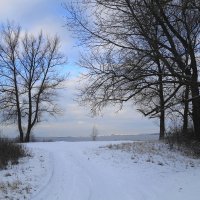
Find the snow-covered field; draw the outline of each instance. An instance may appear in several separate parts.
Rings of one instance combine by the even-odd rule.
[[[0,199],[6,199],[59,200],[162,200],[199,200],[200,196],[200,160],[186,157],[177,152],[167,150],[169,146],[156,142],[112,142],[76,142],[72,143],[68,142],[31,143],[26,145],[32,153],[32,157],[28,157],[21,160],[19,165],[13,166],[9,169],[0,171]]]

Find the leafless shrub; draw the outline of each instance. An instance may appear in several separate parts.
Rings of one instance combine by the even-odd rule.
[[[175,129],[171,129],[167,134],[167,136],[165,140],[166,143],[169,144],[169,148],[172,149],[177,149],[185,154],[189,156],[196,157],[200,157],[200,143],[199,141],[195,139],[195,134],[193,129],[188,129],[187,133],[185,135],[180,127]]]
[[[25,147],[21,144],[15,143],[13,141],[6,139],[0,138],[0,169],[6,168],[7,165],[12,164],[18,164],[20,158],[30,155],[26,152],[28,152]]]

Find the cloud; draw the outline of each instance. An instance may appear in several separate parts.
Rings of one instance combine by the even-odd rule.
[[[77,78],[67,80],[66,85],[68,86],[65,91],[62,92],[62,97],[59,101],[59,105],[63,107],[64,111],[64,116],[58,116],[57,119],[50,119],[46,122],[40,125],[35,131],[36,134],[45,136],[47,135],[56,136],[90,136],[91,132],[94,125],[97,127],[99,134],[103,135],[122,134],[154,133],[158,132],[158,128],[154,121],[146,119],[140,114],[136,111],[135,107],[130,103],[125,105],[121,111],[116,112],[118,108],[111,106],[107,107],[103,112],[103,116],[91,117],[89,107],[83,107],[79,106],[77,102],[73,101],[74,94],[79,83]]]
[[[29,1],[25,0],[9,0],[3,1],[5,0],[0,0],[0,14],[1,20],[5,21],[6,20],[14,20],[20,23],[27,24],[31,18],[31,20],[29,24],[31,24],[34,18],[39,14],[38,10],[41,6],[40,0]],[[45,1],[43,1],[42,8],[44,5]]]
[[[67,30],[67,28],[63,26],[65,23],[64,17],[65,15],[65,10],[62,6],[62,0],[35,0],[31,1],[23,0],[0,0],[0,13],[1,23],[5,23],[7,20],[12,21],[22,26],[22,31],[37,34],[42,30],[46,34],[54,36],[55,34],[59,36],[61,40],[61,48],[64,53],[69,57],[70,62],[74,62],[78,55],[77,48],[73,48],[73,40],[70,34]]]
[[[34,0],[30,1],[26,0],[0,0],[0,14],[1,22],[5,22],[7,20],[13,20],[22,26],[22,31],[36,34],[42,30],[46,34],[53,35],[57,34],[61,39],[62,51],[69,57],[69,62],[64,71],[71,71],[70,79],[66,83],[67,90],[62,90],[58,103],[64,109],[64,114],[56,118],[45,118],[48,119],[34,128],[34,134],[37,136],[87,136],[91,134],[92,128],[95,125],[98,129],[99,133],[103,135],[120,134],[131,134],[140,133],[157,132],[158,128],[152,121],[148,120],[135,111],[135,107],[131,104],[126,104],[122,110],[116,113],[117,109],[118,108],[110,106],[105,109],[102,116],[100,116],[93,118],[89,115],[90,111],[90,107],[81,107],[73,100],[77,92],[76,88],[83,82],[78,82],[78,74],[81,70],[74,63],[78,56],[79,49],[73,47],[73,40],[70,33],[67,31],[66,27],[63,27],[64,23],[65,10],[61,7],[62,0]],[[17,129],[12,126],[8,127],[3,126],[3,132],[6,134],[17,135]]]
[[[35,127],[33,131],[34,135],[43,137],[50,136],[87,136],[91,135],[92,129],[94,125],[96,126],[100,135],[125,134],[151,133],[158,132],[158,128],[154,121],[148,119],[139,114],[131,104],[128,104],[124,106],[123,110],[116,112],[117,111],[116,107],[108,106],[103,112],[102,116],[95,117],[91,117],[89,113],[90,109],[89,107],[82,107],[78,105],[78,103],[73,100],[76,86],[77,87],[78,82],[76,77],[67,81],[66,84],[69,87],[63,90],[58,100],[59,105],[63,108],[64,114],[55,118],[46,117],[46,120],[41,123]],[[16,128],[4,127],[4,134],[11,134],[16,136]]]

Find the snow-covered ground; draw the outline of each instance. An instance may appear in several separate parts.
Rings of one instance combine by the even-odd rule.
[[[68,142],[31,143],[26,145],[32,151],[32,157],[25,158],[20,161],[20,164],[6,170],[0,171],[0,199],[7,199],[56,200],[161,200],[199,200],[200,194],[200,160],[186,157],[177,152],[167,150],[168,146],[161,143],[153,142],[107,142],[76,142],[72,143]]]

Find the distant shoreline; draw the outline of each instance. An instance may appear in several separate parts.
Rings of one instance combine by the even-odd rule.
[[[102,136],[97,136],[96,141],[122,141],[120,140],[129,141],[141,141],[158,140],[159,136],[159,134],[157,133],[153,133],[151,134],[147,134],[129,135],[120,135]],[[33,142],[47,142],[62,141],[75,142],[88,141],[92,141],[92,137],[88,136],[84,137],[85,136],[79,137],[71,136],[67,136],[65,137],[35,137],[33,138]]]

